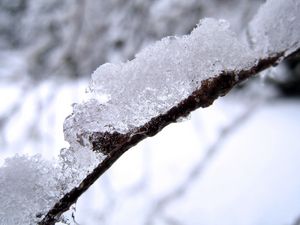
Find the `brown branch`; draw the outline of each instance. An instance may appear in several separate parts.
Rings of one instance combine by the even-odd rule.
[[[96,132],[90,135],[90,141],[93,147],[93,151],[105,153],[107,156],[81,183],[78,187],[73,188],[70,192],[66,194],[56,203],[39,224],[40,225],[53,225],[59,219],[60,215],[69,209],[71,205],[75,203],[80,195],[84,193],[105,171],[109,169],[112,164],[126,151],[147,137],[150,137],[156,134],[169,124],[175,122],[178,118],[187,116],[192,111],[200,107],[207,107],[213,103],[218,97],[226,95],[235,85],[269,67],[274,66],[284,57],[284,51],[274,56],[259,60],[256,65],[249,69],[240,71],[224,71],[220,74],[212,78],[203,81],[197,90],[194,91],[189,97],[185,99],[165,113],[153,118],[144,125],[132,130],[125,134],[121,134],[116,132],[112,133],[107,132],[103,133]],[[296,52],[299,52],[299,48]]]

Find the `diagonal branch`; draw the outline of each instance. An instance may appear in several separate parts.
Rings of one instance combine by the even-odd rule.
[[[218,97],[226,95],[234,86],[265,69],[278,64],[278,62],[284,59],[285,52],[281,52],[273,56],[259,60],[256,65],[249,69],[236,72],[237,71],[224,71],[220,74],[212,78],[207,79],[202,82],[198,89],[185,99],[165,113],[153,118],[148,122],[143,125],[124,134],[115,132],[113,133],[104,132],[106,133],[95,132],[89,137],[92,144],[92,150],[97,152],[100,151],[106,153],[107,157],[81,182],[79,186],[74,188],[60,199],[47,214],[39,224],[40,225],[53,225],[59,218],[61,214],[69,209],[72,204],[74,204],[81,195],[125,152],[132,147],[147,137],[150,137],[156,134],[169,124],[174,122],[181,117],[187,116],[192,111],[200,107],[207,107],[213,103]],[[299,53],[300,49],[298,49],[289,56]]]
[[[135,59],[127,63],[115,65],[111,64],[102,66],[92,75],[91,90],[94,95],[90,101],[78,105],[65,123],[65,131],[66,139],[70,144],[70,151],[80,151],[86,154],[93,152],[103,157],[101,162],[74,188],[64,194],[48,212],[38,225],[54,225],[63,212],[67,211],[88,188],[126,151],[147,137],[151,137],[156,134],[169,124],[174,122],[200,107],[209,107],[218,97],[226,95],[234,86],[265,69],[276,65],[281,61],[300,52],[300,13],[300,4],[295,0],[268,0],[259,10],[247,27],[247,33],[254,49],[250,49],[243,43],[228,29],[229,25],[221,20],[206,19],[200,22],[199,26],[192,31],[191,35],[180,38],[166,38],[138,54]],[[179,92],[175,96],[176,100],[165,101],[161,110],[152,110],[162,101],[159,97],[165,97],[165,93],[176,94],[172,91]],[[98,95],[109,95],[111,102],[104,105]],[[149,107],[149,102],[154,108]]]

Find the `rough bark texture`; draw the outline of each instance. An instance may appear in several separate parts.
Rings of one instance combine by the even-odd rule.
[[[183,100],[177,105],[171,108],[169,111],[154,118],[142,126],[131,131],[125,134],[116,133],[94,133],[89,137],[93,147],[93,151],[99,152],[100,151],[108,155],[84,180],[83,180],[79,186],[73,189],[58,201],[38,225],[54,225],[62,213],[68,210],[70,206],[76,202],[79,196],[85,192],[122,154],[145,138],[156,134],[169,124],[175,122],[181,117],[184,117],[194,110],[200,107],[207,107],[213,103],[218,97],[226,95],[235,85],[269,67],[277,65],[277,63],[283,59],[284,51],[274,56],[264,59],[259,60],[251,69],[239,71],[225,71],[214,77],[203,81],[197,90],[196,90],[187,98]],[[299,48],[294,54],[299,52]]]

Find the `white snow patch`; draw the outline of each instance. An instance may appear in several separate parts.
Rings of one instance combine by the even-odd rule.
[[[300,48],[300,0],[268,0],[259,10],[257,14],[251,22],[249,28],[249,33],[252,39],[254,49],[261,53],[264,56],[275,54],[278,52],[282,52],[286,51],[287,55],[299,48]]]

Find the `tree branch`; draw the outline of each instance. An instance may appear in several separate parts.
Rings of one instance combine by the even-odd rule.
[[[256,65],[249,69],[236,72],[237,71],[224,71],[220,74],[212,78],[203,81],[197,90],[194,91],[190,96],[183,100],[177,105],[173,107],[165,113],[153,118],[148,122],[143,125],[124,134],[115,132],[113,133],[104,132],[106,133],[95,132],[90,137],[90,143],[92,143],[92,151],[101,152],[107,154],[106,158],[89,174],[85,178],[78,187],[73,188],[70,192],[66,194],[56,203],[39,224],[40,225],[53,225],[59,218],[61,214],[69,209],[71,205],[75,203],[80,195],[84,193],[120,156],[129,149],[147,137],[153,136],[163,129],[167,125],[174,122],[181,117],[184,117],[194,110],[200,107],[207,107],[213,103],[218,97],[226,95],[234,86],[265,69],[278,64],[278,62],[284,59],[285,52],[280,52],[273,56],[259,60]],[[291,56],[299,53],[299,49],[289,55]]]

